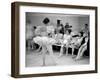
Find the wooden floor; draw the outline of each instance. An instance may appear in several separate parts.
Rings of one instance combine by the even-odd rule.
[[[75,54],[73,57],[71,54],[67,55],[64,55],[60,57],[57,56],[59,56],[59,52],[54,52],[54,56],[56,61],[56,65],[54,61],[50,56],[48,52],[46,55],[45,60],[45,66],[53,66],[57,65],[55,66],[60,65],[78,65],[89,64],[89,57],[85,56],[81,59],[76,61],[75,59],[74,61]],[[41,53],[34,51],[26,51],[26,67],[30,67],[43,66],[43,58]]]

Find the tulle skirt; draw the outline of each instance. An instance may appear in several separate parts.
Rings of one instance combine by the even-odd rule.
[[[51,45],[57,42],[56,41],[55,39],[43,36],[42,37],[38,36],[34,38],[33,37],[34,42],[40,45]]]
[[[63,40],[62,44],[65,44],[67,46],[69,44],[68,40]]]

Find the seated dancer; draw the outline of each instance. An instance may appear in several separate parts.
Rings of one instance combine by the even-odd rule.
[[[66,55],[68,55],[68,46],[71,40],[71,29],[67,30],[66,29],[65,35],[64,33],[62,44],[60,52],[60,55],[59,56],[63,55],[63,47],[66,47]]]
[[[38,27],[37,26],[36,32],[37,36],[33,39],[36,43],[42,46],[42,53],[43,61],[43,65],[47,65],[45,63],[46,52],[48,51],[52,59],[52,61],[53,59],[56,65],[56,61],[53,53],[52,47],[52,43],[53,45],[56,41],[56,40],[52,38],[53,32],[54,32],[54,28],[53,27],[49,25],[50,20],[47,18],[46,17],[43,21],[43,24],[45,25]]]
[[[81,59],[84,53],[87,49],[87,48],[89,41],[89,36],[88,35],[84,33],[83,36],[83,40],[85,41],[81,46],[78,51],[78,53],[75,59],[76,60],[77,60]]]
[[[54,38],[55,38],[56,42],[57,45],[58,43],[58,45],[62,43],[63,35],[64,34],[62,34],[58,31],[57,31]]]
[[[74,55],[74,50],[79,48],[81,45],[83,39],[83,35],[80,33],[77,35],[72,37],[72,41],[70,43],[69,47],[73,48],[72,49],[72,55]]]

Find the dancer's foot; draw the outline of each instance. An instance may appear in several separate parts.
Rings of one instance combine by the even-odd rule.
[[[38,52],[38,55],[42,55],[42,52]]]
[[[66,53],[66,56],[68,56],[68,53]]]
[[[76,55],[72,55],[72,58],[76,58]]]
[[[54,66],[58,65],[57,64],[56,60],[54,63]]]
[[[62,56],[63,56],[63,54],[59,54],[58,57],[58,58]]]

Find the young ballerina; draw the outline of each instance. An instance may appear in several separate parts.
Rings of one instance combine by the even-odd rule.
[[[63,47],[66,47],[66,55],[68,55],[68,46],[70,43],[72,37],[71,36],[71,29],[67,30],[66,29],[65,35],[64,33],[62,44],[60,52],[60,55],[58,56],[62,56],[63,54]]]
[[[81,59],[84,53],[87,49],[89,38],[89,36],[88,35],[84,33],[83,37],[85,41],[85,43],[80,46],[82,47],[80,47],[77,55],[75,59],[76,60],[77,60]]]
[[[83,36],[80,32],[77,36],[73,37],[72,41],[70,42],[70,46],[72,49],[72,55],[75,55],[74,54],[74,50],[79,48],[81,45],[83,38]],[[73,57],[74,57],[75,56],[73,56]]]
[[[33,39],[36,43],[42,46],[42,54],[43,62],[43,66],[47,65],[46,64],[45,62],[46,54],[47,50],[48,51],[51,58],[55,63],[56,65],[56,61],[53,53],[52,47],[52,43],[53,45],[55,43],[55,39],[52,38],[52,35],[54,31],[53,27],[49,25],[50,20],[47,18],[46,17],[43,21],[43,23],[44,25],[37,28],[36,32],[37,36]],[[51,28],[50,29],[50,27],[51,27]],[[51,35],[51,36],[50,37],[50,35]]]
[[[79,49],[78,53],[75,59],[76,60],[77,60],[81,59],[84,53],[87,49],[87,46],[89,46],[89,28],[88,24],[85,24],[85,25],[82,31],[83,33],[83,38],[84,42]]]

